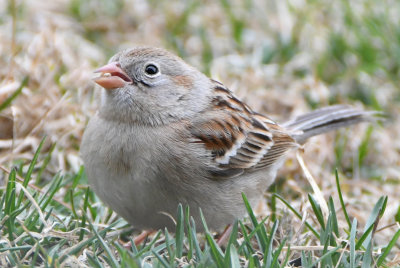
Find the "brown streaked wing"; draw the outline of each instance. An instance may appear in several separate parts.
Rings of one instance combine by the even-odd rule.
[[[274,143],[268,151],[254,168],[259,169],[265,168],[275,163],[290,149],[295,148],[299,146],[286,130],[268,118],[258,114],[259,119],[264,122],[264,123],[271,132],[273,136]]]
[[[225,178],[236,176],[247,170],[248,171],[255,170],[269,166],[279,159],[287,150],[295,146],[294,140],[280,127],[275,122],[264,116],[253,112],[249,107],[234,96],[231,91],[218,82],[215,82],[214,96],[211,109],[203,112],[200,120],[195,120],[190,128],[190,132],[195,138],[195,142],[204,144],[205,148],[209,150],[214,162],[215,166],[210,168],[210,172],[212,179]]]

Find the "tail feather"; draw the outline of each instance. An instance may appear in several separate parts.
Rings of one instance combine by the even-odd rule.
[[[310,137],[330,131],[343,127],[367,121],[375,121],[377,117],[375,117],[381,113],[374,111],[366,111],[345,105],[336,105],[318,109],[309,113],[297,117],[290,121],[283,124],[283,126],[293,132],[293,138],[299,143],[303,143]]]

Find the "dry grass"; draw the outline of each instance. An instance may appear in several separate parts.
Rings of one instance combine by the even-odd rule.
[[[43,152],[47,152],[56,143],[49,165],[42,175],[44,179],[51,179],[56,172],[75,173],[80,169],[79,144],[87,121],[97,108],[99,91],[91,80],[93,69],[105,63],[110,55],[123,48],[140,45],[161,46],[176,52],[193,65],[225,84],[257,111],[266,113],[279,122],[318,106],[324,106],[333,103],[349,103],[369,109],[382,109],[390,116],[386,122],[374,125],[370,138],[367,138],[367,124],[313,139],[305,147],[305,162],[326,197],[336,194],[333,170],[338,165],[345,198],[351,217],[356,217],[361,224],[365,223],[372,207],[380,196],[386,195],[390,198],[385,214],[380,222],[376,236],[378,243],[387,243],[399,227],[395,225],[395,216],[399,210],[400,190],[400,71],[399,20],[400,4],[394,0],[375,5],[373,1],[352,1],[350,7],[343,1],[316,1],[309,3],[302,1],[236,1],[231,5],[225,5],[226,1],[166,1],[120,0],[116,1],[96,0],[83,1],[77,0],[31,1],[12,0],[0,2],[0,105],[16,91],[26,76],[29,80],[20,93],[7,108],[0,112],[0,166],[8,168],[18,163],[30,161],[42,137],[47,136]],[[305,197],[311,190],[293,154],[278,177],[285,179],[278,187],[280,194],[288,198],[293,206],[304,212],[310,209]],[[371,18],[381,19],[388,24],[382,26]],[[0,182],[9,175],[0,171]],[[300,236],[292,243],[303,245]],[[345,40],[345,45],[336,40],[338,36]],[[265,207],[260,206],[259,212],[266,214]],[[286,223],[293,224],[294,219]]]

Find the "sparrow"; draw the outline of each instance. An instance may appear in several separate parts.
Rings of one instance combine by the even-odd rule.
[[[175,228],[174,218],[178,204],[189,205],[194,221],[200,221],[200,207],[210,229],[219,230],[245,215],[242,192],[253,206],[263,197],[263,193],[274,181],[277,171],[282,165],[288,152],[301,146],[309,137],[354,124],[371,120],[374,112],[357,109],[346,105],[328,106],[295,118],[283,124],[278,124],[267,116],[254,111],[221,83],[211,79],[173,54],[163,49],[150,47],[137,47],[119,52],[110,59],[108,64],[95,71],[101,75],[93,81],[103,88],[98,110],[88,123],[81,144],[81,153],[89,183],[100,199],[136,228],[144,230],[154,230],[167,227],[172,232]]]

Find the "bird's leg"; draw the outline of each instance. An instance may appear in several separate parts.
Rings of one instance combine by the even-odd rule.
[[[233,225],[231,224],[229,224],[222,233],[220,237],[218,238],[217,243],[220,246],[226,245],[228,241],[230,235],[232,231]]]
[[[152,230],[148,231],[145,230],[140,233],[142,234],[140,234],[136,237],[135,237],[133,241],[134,241],[135,245],[137,246],[145,241],[146,238],[150,235],[156,231]]]
[[[155,232],[156,231],[150,230],[151,231],[145,230],[144,230],[137,236],[133,239],[135,246],[137,246],[144,242],[148,236]],[[127,249],[130,249],[132,245],[131,242],[132,241],[126,242],[128,243],[123,244],[123,247]]]

